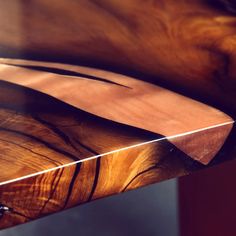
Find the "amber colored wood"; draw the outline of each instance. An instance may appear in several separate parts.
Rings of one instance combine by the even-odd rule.
[[[219,127],[214,127],[196,132],[173,137],[175,146],[166,137],[157,133],[119,123],[100,117],[77,108],[46,94],[31,89],[24,86],[1,80],[0,85],[0,152],[0,203],[9,208],[9,212],[4,213],[0,220],[0,228],[4,228],[25,222],[83,203],[99,198],[118,193],[170,178],[190,173],[204,166],[196,162],[177,147],[176,143],[185,144],[192,148],[189,153],[195,155],[204,142],[208,142],[204,147],[204,151],[212,154],[210,150],[214,144],[214,139],[221,137],[221,133],[225,128],[229,132],[232,127],[232,121]],[[209,111],[211,116],[226,118],[227,123],[230,117],[219,111],[189,99],[193,104],[193,108],[196,104]],[[163,90],[167,94],[178,97],[180,95]],[[228,139],[226,135],[221,141],[226,143]],[[30,76],[34,80],[34,71]],[[188,98],[180,97],[183,101]],[[17,70],[20,68],[12,66]]]
[[[162,140],[118,151],[120,148],[142,143],[152,140],[157,140],[163,136],[146,131],[100,118],[72,107],[56,99],[24,87],[1,81],[0,86],[0,103],[1,107],[0,142],[1,151],[0,156],[1,173],[0,178],[0,202],[11,209],[10,213],[5,213],[0,220],[0,228],[4,228],[34,219],[86,202],[113,194],[125,191],[162,180],[180,175],[186,174],[200,167],[186,155],[166,140]],[[104,152],[118,150],[109,154]]]
[[[204,164],[208,164],[214,157],[224,143],[233,125],[233,119],[221,112],[213,108],[155,85],[126,76],[95,69],[71,65],[22,60],[0,59],[0,79],[28,87],[50,95],[78,108],[107,119],[151,131],[167,137],[169,141],[192,158],[199,161]],[[183,134],[184,138],[174,138]]]
[[[236,89],[235,76],[235,26],[236,20],[232,6],[216,0],[169,0],[151,1],[129,0],[125,1],[113,0],[79,0],[75,1],[57,0],[37,0],[29,1],[14,0],[0,2],[0,57],[30,58],[35,61],[1,59],[0,72],[0,205],[9,208],[9,212],[0,212],[0,229],[23,223],[83,203],[173,177],[188,174],[196,170],[222,162],[234,156],[229,155],[235,147],[235,130],[233,123],[236,116],[235,93]],[[137,76],[126,77],[108,72],[109,70]],[[168,90],[173,90],[195,99],[188,98]],[[49,63],[45,61],[54,61],[63,63]],[[90,69],[96,67],[104,70]],[[88,65],[83,67],[75,65]]]
[[[140,73],[148,77],[153,83],[160,84],[217,107],[235,116],[236,112],[235,98],[236,90],[235,70],[236,66],[236,54],[235,27],[236,19],[233,9],[223,0],[149,0],[144,2],[140,0],[90,0],[86,1],[82,0],[71,1],[63,0],[37,0],[29,1],[14,0],[0,2],[0,41],[1,55],[10,55],[22,58],[28,56],[45,60],[64,61],[70,61],[77,64],[84,64],[125,71],[127,73]]]

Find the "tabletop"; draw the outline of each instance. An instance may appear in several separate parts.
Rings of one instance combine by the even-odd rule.
[[[199,0],[189,1],[149,1],[143,5],[139,0],[118,1],[114,0],[100,1],[53,1],[39,0],[28,3],[15,0],[0,3],[0,169],[0,229],[19,224],[100,198],[119,193],[171,178],[189,174],[194,171],[218,164],[236,157],[235,140],[236,95],[235,66],[235,20],[233,6],[219,1],[215,4]]]

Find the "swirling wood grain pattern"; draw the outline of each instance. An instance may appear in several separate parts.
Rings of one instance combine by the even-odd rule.
[[[76,108],[44,93],[15,84],[30,80],[29,87],[33,84],[38,72],[42,78],[48,78],[40,84],[46,83],[52,94],[56,97],[53,91],[57,89],[56,84],[50,84],[50,79],[58,79],[56,75],[49,73],[49,78],[45,72],[26,69],[29,74],[21,74],[23,69],[17,66],[8,66],[4,73],[0,73],[2,79],[9,77],[9,82],[0,80],[0,147],[1,151],[0,156],[1,173],[0,178],[0,203],[11,209],[0,218],[0,227],[4,228],[21,223],[89,201],[142,186],[169,178],[187,174],[203,166],[190,158],[196,159],[206,164],[214,157],[227,138],[233,124],[233,120],[222,112],[192,100],[158,87],[158,91],[164,93],[167,100],[172,96],[185,104],[184,99],[189,103],[189,107],[196,111],[190,118],[193,122],[180,125],[168,111],[167,107],[151,108],[163,116],[157,116],[153,123],[154,132],[118,123],[81,110],[78,103]],[[174,122],[175,126],[169,124],[169,129],[179,131],[171,138],[157,132],[163,126],[157,126],[166,120]],[[181,126],[187,128],[191,131],[194,126],[195,115],[198,120],[199,111],[202,116],[202,124],[209,125],[205,129],[194,132],[181,132]],[[130,81],[127,76],[125,85],[117,85],[117,81],[105,76],[101,80],[108,80],[109,86],[128,87]],[[58,93],[68,102],[65,95],[70,94],[71,101],[76,98],[69,90],[68,85],[63,87],[68,88],[67,93]],[[204,154],[211,159],[197,159]],[[18,74],[18,81],[11,76],[12,68],[13,75]],[[128,112],[132,111],[132,106],[128,109],[123,109],[123,113]],[[80,86],[72,82],[71,86],[77,86],[79,92]],[[144,87],[149,97],[148,86]],[[147,115],[144,110],[148,107],[142,106],[143,112]],[[99,83],[95,89],[100,90]],[[178,110],[173,107],[172,112]],[[88,95],[85,99],[91,99]],[[168,130],[167,124],[164,130]],[[109,108],[110,112],[115,111]],[[97,100],[101,96],[96,96]],[[112,99],[111,94],[108,98]],[[63,76],[61,81],[63,85]],[[134,83],[132,89],[135,89]]]
[[[186,174],[199,166],[166,140],[159,140],[163,136],[146,131],[120,124],[94,116],[69,106],[51,97],[26,88],[5,82],[1,82],[0,95],[1,111],[0,140],[1,152],[0,156],[1,170],[0,202],[13,210],[5,214],[0,220],[0,227],[2,228],[25,222],[78,204],[152,183],[179,175]],[[122,150],[121,148],[143,143],[137,146]],[[149,140],[157,140],[152,143],[143,144]],[[104,154],[110,151],[115,151],[108,154]]]
[[[36,59],[72,62],[78,64],[85,64],[91,67],[97,66],[125,72],[130,74],[141,73],[153,83],[160,84],[189,96],[217,107],[235,117],[236,111],[235,101],[236,82],[235,84],[236,53],[235,28],[236,18],[233,11],[233,0],[226,1],[222,0],[149,0],[144,2],[140,0],[128,0],[124,1],[114,0],[78,0],[74,1],[60,0],[49,1],[45,0],[35,0],[28,2],[17,0],[1,1],[0,6],[0,46],[2,55],[10,55],[23,58],[27,56]],[[231,2],[230,7],[226,2]]]
[[[61,0],[53,1],[39,0],[27,1],[14,0],[0,2],[0,57],[13,56],[23,59],[27,58],[59,61],[71,64],[85,64],[91,67],[99,67],[128,74],[133,74],[139,79],[126,78],[128,85],[109,76],[92,74],[90,69],[81,74],[85,68],[62,64],[36,64],[40,62],[28,62],[3,60],[0,85],[0,162],[1,166],[0,181],[0,203],[9,208],[9,212],[2,215],[0,219],[0,227],[3,228],[18,224],[92,200],[191,172],[205,166],[193,159],[212,165],[235,157],[235,128],[231,126],[236,116],[235,95],[235,25],[234,6],[231,1],[217,0],[157,0],[144,1],[136,0],[119,1],[115,0],[83,0],[71,1]],[[174,97],[194,109],[190,115],[189,109],[176,116],[176,112],[180,107],[172,105],[174,113],[165,113],[167,107],[163,106],[159,115],[168,120],[189,117],[182,124],[167,126],[168,122],[161,126],[152,125],[150,109],[146,119],[135,120],[127,116],[115,115],[103,111],[103,105],[97,110],[88,102],[90,114],[85,111],[86,92],[80,94],[78,103],[66,93],[45,90],[46,87],[28,83],[36,75],[43,75],[48,82],[54,78],[66,81],[65,69],[70,77],[88,77],[80,81],[80,87],[86,80],[92,80],[111,96],[116,97],[118,91],[122,92],[119,97],[132,101],[132,95],[137,105],[139,96],[150,94],[150,89],[156,100],[156,91],[162,91],[162,98]],[[217,110],[159,87],[160,85],[196,99],[217,108]],[[181,133],[183,129],[190,128],[188,133],[168,140],[171,132]],[[194,128],[207,128],[201,132],[191,133]],[[142,106],[150,101],[145,95]],[[201,118],[202,124],[198,118],[198,114],[205,114]],[[86,83],[89,88],[94,91],[93,85]],[[100,94],[98,99],[108,100]],[[202,159],[205,151],[210,155]],[[20,83],[14,71],[21,77]],[[40,93],[30,88],[46,93]]]
[[[219,150],[230,132],[233,124],[233,119],[219,111],[203,104],[160,87],[152,84],[129,77],[90,68],[61,64],[22,60],[0,59],[0,79],[35,89],[55,97],[78,108],[107,119],[140,128],[163,135],[178,148],[194,159],[199,161],[204,164],[208,164]],[[176,135],[184,135],[183,141],[181,138],[175,138]],[[201,134],[204,133],[205,137]]]

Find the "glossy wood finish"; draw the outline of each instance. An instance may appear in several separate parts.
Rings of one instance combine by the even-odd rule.
[[[107,119],[147,130],[165,136],[177,147],[191,157],[207,165],[219,150],[230,132],[233,124],[233,119],[223,113],[201,103],[175,93],[155,85],[125,76],[104,71],[83,67],[52,63],[6,59],[2,59],[0,66],[0,79],[31,88],[50,95],[78,108]],[[185,137],[187,133],[189,138],[175,137],[181,135]],[[206,128],[209,131],[204,132]],[[200,134],[204,133],[204,137]]]
[[[0,195],[1,203],[13,210],[9,213],[5,213],[0,222],[2,228],[17,224],[85,202],[98,198],[124,191],[165,179],[188,173],[197,166],[184,154],[159,135],[103,119],[74,108],[48,96],[26,88],[1,81],[1,135],[0,139],[1,149],[1,180]],[[139,146],[127,147],[138,144],[144,144]],[[152,143],[145,143],[153,140],[157,140]],[[12,93],[15,96],[7,96]],[[115,151],[107,154],[110,151]]]
[[[60,0],[34,0],[29,2],[18,0],[2,1],[0,5],[0,46],[2,55],[10,55],[16,57],[30,57],[36,59],[60,61],[97,66],[140,76],[142,74],[152,82],[180,92],[209,104],[216,106],[230,113],[236,113],[235,96],[235,75],[236,61],[235,36],[236,30],[235,26],[236,20],[232,10],[221,4],[225,0],[149,0],[144,3],[140,0],[128,0],[124,1],[114,0],[78,0],[74,1]]]
[[[141,2],[137,0],[119,1],[114,0],[92,1],[56,1],[36,0],[28,2],[15,0],[0,2],[0,140],[0,203],[9,208],[9,212],[4,213],[0,219],[0,229],[29,221],[89,201],[181,175],[234,158],[235,134],[234,121],[236,116],[235,103],[235,27],[235,18],[232,11],[222,5],[213,6],[208,0],[176,1],[170,0]],[[18,60],[6,58],[10,56],[21,58]],[[107,72],[110,70],[121,72],[119,73]],[[104,68],[99,70],[94,67]]]
[[[157,114],[152,121],[148,115],[150,105],[141,104],[139,112],[144,112],[144,117],[138,120],[143,127],[147,123],[147,130],[134,127],[112,121],[81,110],[79,102],[75,103],[81,85],[75,79],[83,82],[84,78],[63,76],[58,78],[57,74],[27,69],[17,66],[8,66],[0,65],[1,84],[0,88],[1,116],[0,136],[1,154],[0,198],[2,204],[12,209],[9,213],[4,214],[0,222],[1,227],[6,227],[33,219],[79,204],[99,198],[188,173],[200,167],[190,157],[206,164],[214,157],[227,138],[234,121],[224,113],[200,103],[153,85],[126,77],[123,85],[114,84],[119,75],[99,72],[106,75],[101,78],[108,82],[85,81],[88,89],[91,84],[97,83],[93,89],[96,94],[96,103],[103,96],[98,94],[102,86],[117,86],[118,89],[132,85],[132,90],[139,90],[138,96],[130,95],[136,105],[143,95],[149,97],[153,94],[149,101],[155,101],[150,109]],[[114,114],[114,121],[126,116],[128,124],[136,125],[137,120],[128,118],[127,113],[134,117],[132,106],[128,107],[124,94],[117,98],[114,89],[114,100],[111,92],[107,97],[112,101],[119,104],[120,108],[117,112],[108,105],[107,113],[102,109],[95,110],[95,114],[107,117],[108,114]],[[83,102],[91,98],[90,94],[86,94],[89,88],[78,100]],[[171,109],[167,106],[160,106],[158,98],[160,93],[160,101],[167,101]],[[61,86],[66,87],[66,92],[55,93]],[[176,100],[182,107],[172,107]],[[57,98],[76,105],[75,108]],[[164,136],[165,132],[173,132],[171,136]],[[50,80],[57,79],[57,83],[49,84]],[[68,87],[63,83],[68,78]],[[151,127],[150,121],[154,132],[147,131]],[[146,123],[141,123],[147,115]],[[84,109],[90,111],[89,105]],[[182,115],[185,108],[186,117]],[[86,68],[79,68],[90,71],[94,71]],[[43,88],[47,88],[47,94],[41,92],[46,92]],[[55,95],[57,99],[48,95]],[[183,120],[176,118],[176,114]],[[70,88],[75,88],[73,93]],[[134,110],[139,106],[133,106]],[[188,114],[190,108],[192,113]],[[37,78],[41,80],[35,82]]]

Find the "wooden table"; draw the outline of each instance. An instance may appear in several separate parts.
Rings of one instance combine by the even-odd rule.
[[[0,128],[0,229],[19,224],[93,200],[186,174],[235,158],[236,154],[234,121],[236,116],[235,43],[235,27],[234,6],[217,1],[217,6],[200,0],[186,1],[149,1],[144,4],[137,0],[119,1],[114,0],[94,1],[53,1],[39,0],[28,3],[15,0],[0,3]]]

